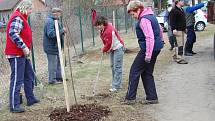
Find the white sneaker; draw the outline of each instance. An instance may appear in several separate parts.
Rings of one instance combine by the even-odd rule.
[[[109,89],[110,92],[117,92],[117,89],[113,88]]]

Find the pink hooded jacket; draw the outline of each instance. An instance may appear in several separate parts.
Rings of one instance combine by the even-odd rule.
[[[142,18],[140,24],[140,26],[146,38],[146,57],[144,58],[148,58],[151,59],[152,54],[154,46],[154,34],[151,24],[150,20],[146,19],[147,18]],[[144,8],[144,10],[142,12],[139,16],[139,18],[140,18],[145,15],[151,14],[155,14],[154,13],[151,8],[152,7],[146,7],[148,8]],[[163,31],[160,25],[160,34],[162,41],[163,39]]]

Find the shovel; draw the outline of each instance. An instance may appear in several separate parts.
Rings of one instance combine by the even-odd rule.
[[[96,80],[94,80],[93,85],[93,96],[95,96],[96,89],[96,85],[99,79],[101,67],[102,67],[103,53],[102,54],[100,59],[100,63],[98,68]]]
[[[34,70],[33,71],[33,72],[35,79],[34,78],[35,82],[34,80],[35,84],[34,85],[36,89],[36,93],[38,93],[38,96],[41,98],[43,97],[44,87],[43,83],[38,79]],[[31,60],[29,59],[31,58],[27,57],[28,60]],[[39,91],[40,92],[38,92],[38,91]]]
[[[36,75],[37,74],[33,71],[34,72],[34,76],[37,84],[35,85],[36,91],[36,92],[38,95],[38,96],[40,99],[43,98],[44,89],[44,85],[43,84],[38,78]]]

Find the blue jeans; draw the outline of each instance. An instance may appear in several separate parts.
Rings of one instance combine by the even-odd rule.
[[[61,71],[60,62],[59,55],[47,54],[48,62],[48,67],[49,79],[49,83],[53,83],[56,82],[56,78],[62,78]]]
[[[121,88],[122,76],[122,69],[123,61],[124,47],[122,47],[118,49],[111,52],[110,53],[110,58],[112,73],[112,88],[118,89]]]
[[[10,87],[9,101],[10,105],[10,109],[19,108],[20,106],[20,91],[23,84],[24,84],[24,90],[27,101],[27,103],[31,103],[35,101],[36,100],[34,94],[33,95],[34,82],[34,78],[35,78],[34,74],[30,60],[24,57],[17,57],[13,58],[10,58],[8,59],[10,64],[11,70]]]

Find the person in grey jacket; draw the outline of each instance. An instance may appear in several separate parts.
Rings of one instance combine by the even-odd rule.
[[[58,48],[56,33],[55,29],[55,25],[54,20],[59,20],[61,16],[62,12],[62,10],[58,8],[53,8],[47,18],[45,22],[44,31],[43,40],[43,44],[44,50],[47,55],[48,61],[48,66],[49,80],[49,84],[53,84],[62,83],[62,79],[60,63]],[[62,48],[63,48],[64,42],[64,36],[65,30],[60,22],[59,23],[59,30],[61,41]]]

